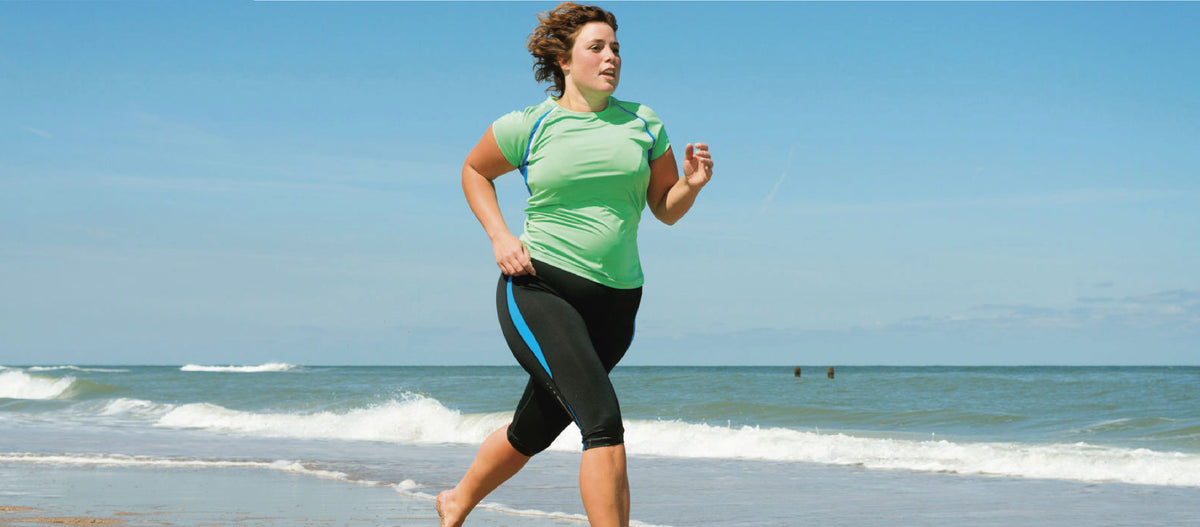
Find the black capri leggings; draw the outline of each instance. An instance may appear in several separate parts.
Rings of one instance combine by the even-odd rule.
[[[623,444],[623,428],[618,400],[608,375],[630,346],[634,332],[634,321],[641,299],[642,289],[619,289],[608,287],[541,262],[533,261],[537,275],[513,276],[501,275],[497,292],[497,309],[502,330],[512,353],[531,378],[517,407],[507,433],[508,440],[522,455],[533,456],[547,448],[573,420],[581,430],[584,449]]]

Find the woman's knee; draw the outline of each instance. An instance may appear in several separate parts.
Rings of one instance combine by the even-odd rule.
[[[518,412],[513,422],[508,428],[506,435],[510,444],[520,453],[531,457],[549,448],[559,435],[570,423],[570,417],[557,415],[547,416],[536,413]]]
[[[624,428],[619,410],[603,413],[594,423],[581,425],[581,430],[584,450],[597,447],[615,446],[623,444],[623,438]]]

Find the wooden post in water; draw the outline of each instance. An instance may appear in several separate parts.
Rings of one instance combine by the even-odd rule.
[[[801,377],[801,367],[795,367],[794,370],[794,377],[799,378]]]
[[[829,367],[827,371],[827,378],[830,379],[834,379],[835,373],[834,369],[833,367]]]

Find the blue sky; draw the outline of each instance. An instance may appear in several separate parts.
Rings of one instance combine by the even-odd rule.
[[[677,151],[687,142],[708,141],[717,164],[715,177],[689,216],[673,228],[644,221],[640,246],[648,284],[629,364],[1200,364],[1200,43],[1200,3],[604,3],[618,15],[624,64],[618,97],[651,105],[664,120]],[[82,363],[512,364],[494,317],[495,267],[486,238],[467,208],[458,183],[462,158],[496,116],[543,101],[523,44],[538,14],[556,3],[0,2],[0,331],[0,365]],[[510,227],[519,232],[524,193],[518,176],[497,182]]]

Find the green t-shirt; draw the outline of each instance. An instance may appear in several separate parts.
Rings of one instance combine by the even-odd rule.
[[[493,134],[502,153],[511,164],[522,169],[529,192],[522,238],[534,258],[610,287],[626,289],[640,287],[644,281],[637,246],[637,232],[650,178],[649,162],[666,152],[669,142],[663,124],[649,107],[610,98],[607,108],[599,112],[575,112],[561,108],[553,97],[538,105],[504,115],[493,123]]]

